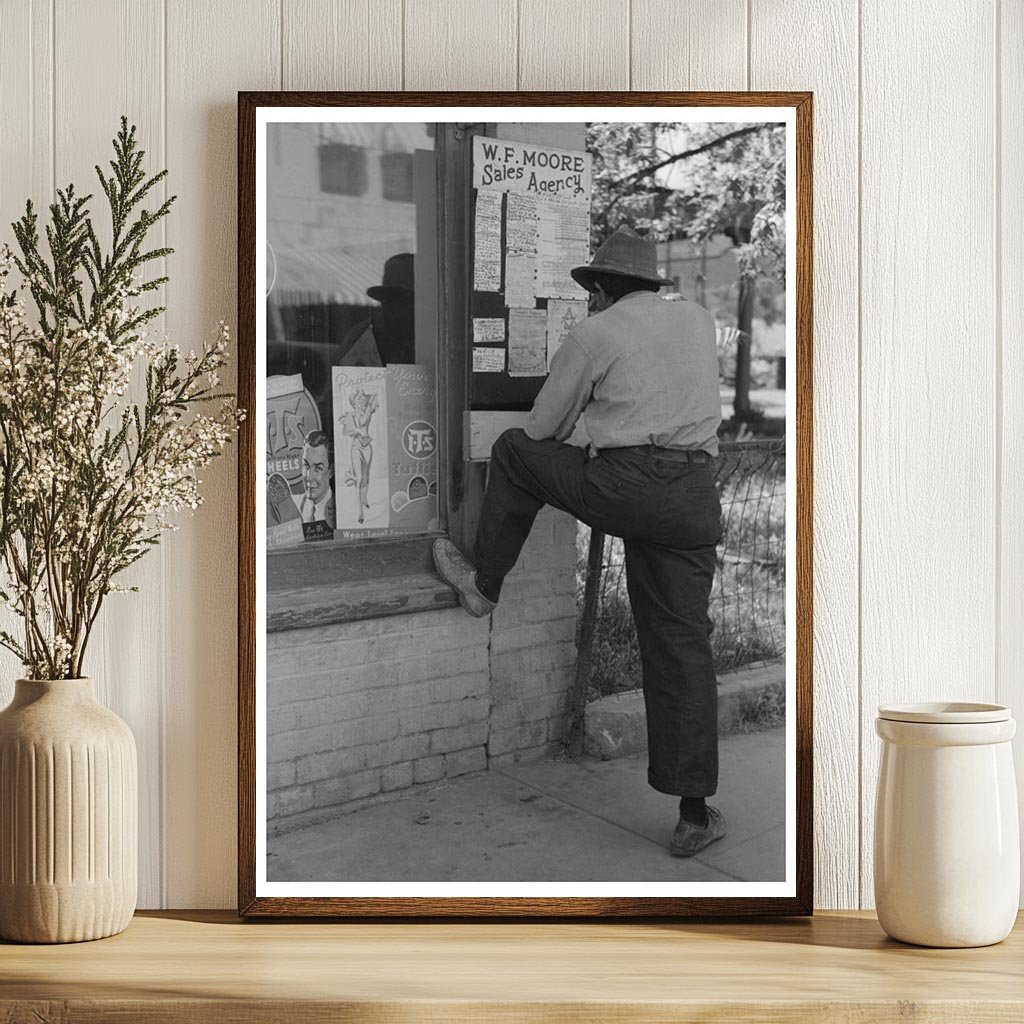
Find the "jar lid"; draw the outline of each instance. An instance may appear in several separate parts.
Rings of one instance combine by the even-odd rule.
[[[878,707],[878,717],[885,720],[919,723],[944,724],[977,724],[1007,721],[1011,719],[1011,711],[1007,706],[989,703],[959,702],[924,702],[916,703],[884,705]]]

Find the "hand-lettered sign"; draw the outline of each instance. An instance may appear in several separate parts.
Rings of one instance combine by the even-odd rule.
[[[500,191],[522,193],[549,198],[567,198],[590,201],[592,159],[590,154],[519,142],[476,136],[474,140],[473,187]]]

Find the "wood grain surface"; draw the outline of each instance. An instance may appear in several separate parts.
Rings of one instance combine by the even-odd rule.
[[[690,90],[739,90],[751,88],[748,76],[748,55],[750,51],[747,28],[748,0],[692,0],[682,5],[675,0],[632,0],[630,24],[630,87],[637,89]]]
[[[871,906],[874,808],[880,742],[873,731],[878,704],[925,700],[991,701],[995,684],[996,620],[996,379],[994,240],[994,6],[943,4],[927,11],[918,5],[869,2],[862,9],[861,294],[861,544],[861,902]],[[894,48],[903,54],[901,61],[882,61]]]
[[[77,4],[54,5],[54,49],[62,55],[54,70],[54,144],[55,178],[58,188],[74,181],[77,192],[94,195],[90,204],[101,243],[108,246],[111,236],[109,209],[93,167],[98,164],[105,168],[113,155],[112,141],[123,113],[131,112],[150,175],[165,166],[160,82],[149,72],[162,58],[160,3],[151,1],[113,0],[91,9]],[[162,551],[157,552],[148,566],[138,562],[122,575],[121,586],[140,588],[130,599],[114,594],[106,600],[94,630],[85,671],[94,676],[97,700],[116,709],[135,734],[139,771],[139,832],[147,839],[139,848],[139,898],[143,905],[159,904],[163,890],[161,787],[163,770],[164,710],[166,680],[164,651],[149,639],[161,634],[166,617]],[[143,401],[146,393],[142,370],[136,372],[127,395],[133,401]],[[165,221],[151,234],[149,249],[167,244]],[[165,275],[167,259],[155,261],[146,269],[149,279]],[[167,329],[164,316],[149,328],[155,333]],[[162,200],[168,193],[163,182],[153,193]],[[163,288],[154,299],[161,304],[167,302]],[[108,59],[97,63],[95,53],[102,50]],[[156,574],[158,585],[147,585]],[[85,78],[92,87],[80,87]]]
[[[997,504],[1000,526],[997,564],[999,621],[995,700],[1020,709],[1024,679],[1020,668],[1024,663],[1024,547],[1024,405],[1024,393],[1016,382],[1024,380],[1024,347],[1019,340],[1024,319],[1024,253],[1019,240],[1024,237],[1024,3],[1003,3],[1000,7],[997,62],[1000,74],[995,121],[996,134],[1007,139],[997,154],[996,170],[995,267],[998,304],[996,311],[997,355],[997,402],[1000,411],[996,431],[999,453]],[[1014,746],[1016,772],[1021,795],[1024,800],[1024,741],[1017,739]]]
[[[0,36],[0,105],[0,225],[0,243],[15,247],[14,234],[7,225],[24,215],[26,200],[31,200],[37,211],[45,211],[54,196],[54,12],[51,3],[22,3],[5,5],[2,11],[3,27]],[[15,681],[24,674],[16,656],[5,648],[0,648],[0,707],[6,706],[13,697]],[[0,604],[0,628],[15,635],[22,622],[13,610]]]
[[[929,1021],[1009,1022],[1024,1016],[1024,934],[1020,928],[1003,944],[975,950],[926,950],[889,941],[869,914],[829,913],[801,920],[705,922],[396,924],[241,923],[226,912],[163,912],[140,915],[124,934],[104,941],[65,946],[0,946],[0,1018],[7,1024],[53,1019],[70,1022],[131,1021],[395,1021],[691,1021],[824,1022]]]
[[[168,683],[165,723],[168,738],[163,778],[165,834],[176,839],[165,857],[165,905],[225,906],[235,885],[235,860],[226,858],[224,846],[235,844],[233,830],[216,825],[235,820],[235,770],[236,648],[223,643],[236,638],[238,561],[236,537],[236,445],[229,445],[225,456],[202,472],[204,507],[164,541],[167,621],[149,642],[161,644],[167,661]],[[178,250],[171,260],[167,320],[171,337],[187,351],[197,340],[214,338],[218,320],[233,321],[236,307],[236,99],[238,88],[279,88],[281,79],[280,10],[276,0],[221,0],[213,5],[196,0],[179,0],[167,5],[166,116],[170,189],[181,197],[168,219],[168,240]],[[221,376],[232,381],[236,368],[229,365]]]
[[[997,62],[996,100],[997,131],[1006,136],[996,159],[995,272],[996,276],[997,398],[1000,413],[996,435],[999,453],[999,554],[996,566],[999,583],[998,651],[996,656],[995,699],[1018,709],[1024,684],[1020,674],[1024,659],[1024,554],[1024,402],[1024,395],[1016,382],[1024,379],[1024,348],[1018,339],[1024,319],[1024,253],[1019,242],[1024,236],[1024,3],[1003,3],[1000,8],[999,36],[1003,57]],[[1018,739],[1013,749],[1018,780],[1024,780],[1024,742]]]
[[[402,0],[311,0],[288,0],[282,7],[282,89],[399,89],[403,87],[403,49]]]
[[[548,0],[521,0],[518,13],[519,36],[518,88],[522,90],[545,89],[628,89],[630,69],[630,17],[628,7],[616,0],[564,0],[554,5]]]
[[[858,791],[859,736],[849,725],[859,714],[858,631],[858,591],[848,583],[857,577],[858,423],[857,208],[849,199],[857,191],[857,119],[856,12],[853,6],[821,0],[796,6],[756,0],[752,6],[751,65],[753,87],[770,85],[812,88],[816,104],[814,221],[816,237],[814,291],[816,407],[815,430],[815,650],[814,655],[815,701],[815,887],[820,906],[844,908],[859,905],[859,858],[850,854],[858,848],[860,808],[848,796]],[[787,46],[787,40],[800,36],[836,39],[833,48]]]
[[[516,3],[487,0],[461,0],[457,4],[446,0],[418,0],[405,4],[403,89],[420,90],[494,89],[511,90],[516,88],[518,23]]]
[[[901,0],[619,0],[594,5],[589,25],[627,25],[630,87],[640,89],[810,89],[816,92],[817,255],[816,652],[817,901],[821,907],[871,903],[869,877],[859,886],[858,863],[870,864],[870,822],[877,749],[871,718],[882,699],[933,699],[947,688],[1017,705],[1024,695],[1024,531],[1024,393],[1015,383],[1024,371],[1017,331],[1024,316],[1024,266],[1018,241],[1024,228],[1024,8],[1019,2],[907,4]],[[621,39],[576,38],[577,3],[521,4],[514,0],[287,0],[269,2],[4,0],[0,50],[0,237],[31,195],[44,206],[53,193],[55,156],[87,169],[110,135],[110,108],[102,96],[71,96],[114,85],[155,161],[166,158],[180,203],[168,229],[172,339],[184,344],[233,309],[234,107],[236,89],[578,88],[621,70]],[[139,634],[109,633],[108,651],[141,652],[138,671],[111,693],[114,710],[131,717],[166,693],[158,794],[147,786],[141,849],[150,905],[234,905],[235,551],[234,473],[218,466],[202,509],[163,555],[149,556],[138,568],[145,608],[132,611]],[[9,700],[18,667],[0,652],[0,704]],[[54,120],[58,108],[77,112],[73,135],[64,140]],[[91,20],[112,28],[106,35],[72,29]],[[546,32],[521,17],[539,6]],[[153,620],[157,602],[166,609],[162,626]],[[159,126],[152,121],[155,97],[161,97]],[[108,671],[100,648],[96,677]]]

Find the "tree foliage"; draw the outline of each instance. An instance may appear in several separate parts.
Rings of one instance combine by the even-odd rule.
[[[729,237],[734,244],[741,275],[746,279],[762,274],[783,279],[785,262],[785,130],[784,125],[720,123],[614,123],[588,124],[588,149],[594,156],[594,184],[592,204],[592,243],[596,249],[620,224],[627,224],[656,241],[687,239],[699,243],[721,233]]]

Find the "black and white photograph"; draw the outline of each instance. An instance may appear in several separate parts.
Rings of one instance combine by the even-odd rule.
[[[331,106],[255,106],[254,385],[254,898],[345,899],[793,898],[797,892],[796,677],[797,275],[795,111],[792,106],[443,107]]]

